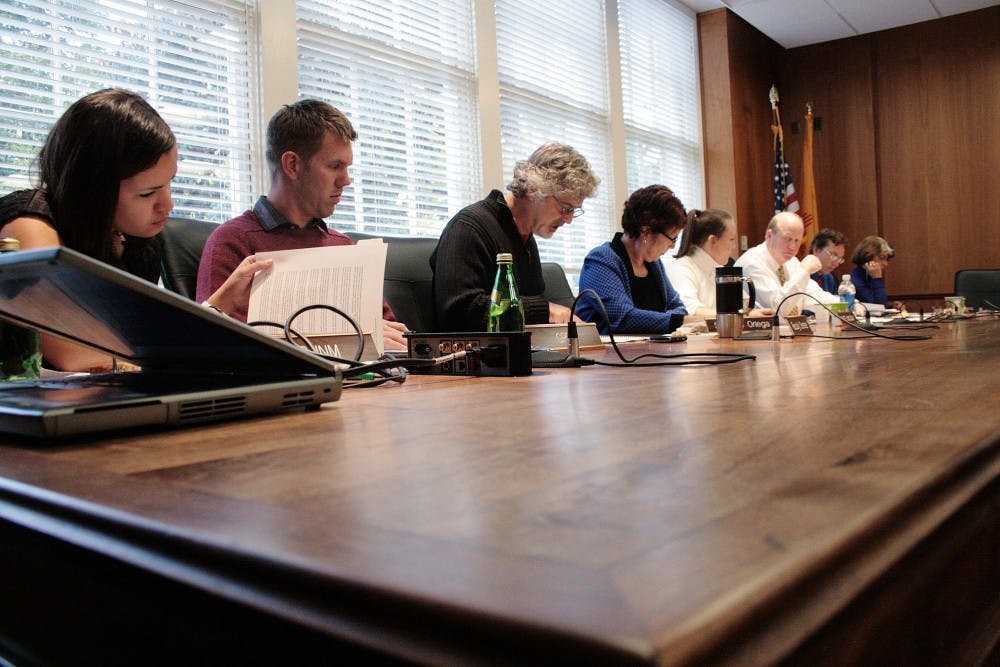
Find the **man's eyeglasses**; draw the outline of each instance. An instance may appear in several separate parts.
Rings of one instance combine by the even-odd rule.
[[[584,214],[584,209],[575,207],[571,204],[567,204],[554,195],[550,195],[554,201],[559,205],[559,212],[561,216],[572,214],[573,217],[576,218]]]
[[[845,262],[845,258],[840,256],[836,254],[831,250],[827,247],[823,248],[823,249],[829,256],[831,260],[835,261],[837,265],[841,265]]]
[[[797,249],[801,244],[802,240],[801,237],[796,238],[787,236],[780,231],[776,231],[774,235],[777,237],[778,243],[790,247],[794,245]]]

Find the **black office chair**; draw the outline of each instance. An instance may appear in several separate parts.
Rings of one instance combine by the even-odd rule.
[[[957,271],[955,275],[954,290],[956,295],[965,297],[967,307],[977,309],[982,305],[990,309],[989,304],[983,304],[984,301],[988,301],[995,307],[1000,306],[1000,269],[968,269]]]
[[[162,263],[161,276],[163,284],[167,289],[192,299],[196,298],[196,291],[198,268],[203,249],[209,235],[219,226],[215,223],[189,219],[171,218],[165,226],[160,235],[162,246]]]
[[[413,332],[430,332],[434,330],[433,274],[429,262],[430,257],[437,245],[438,238],[412,237],[392,237],[356,232],[346,232],[355,241],[371,238],[382,238],[388,245],[383,290],[384,296],[398,321],[405,323]]]
[[[544,295],[548,301],[571,308],[575,297],[562,266],[554,262],[541,262],[542,274],[545,286]]]

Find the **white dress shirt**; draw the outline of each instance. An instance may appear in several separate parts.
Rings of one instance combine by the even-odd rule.
[[[756,306],[764,308],[776,308],[786,296],[795,292],[804,292],[825,304],[839,302],[839,297],[825,291],[815,282],[801,265],[798,259],[794,257],[783,264],[787,279],[782,286],[778,276],[778,264],[771,255],[765,242],[747,250],[734,264],[743,268],[743,275],[753,280],[756,294]],[[815,311],[818,307],[815,301],[802,296],[789,298],[779,315],[798,314],[804,309]]]
[[[678,293],[688,313],[693,315],[699,307],[715,311],[716,305],[715,270],[719,265],[709,254],[699,247],[693,246],[690,254],[683,257],[664,261],[664,266],[670,283]]]

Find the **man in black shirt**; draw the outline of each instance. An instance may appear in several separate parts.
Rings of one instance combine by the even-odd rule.
[[[544,286],[535,235],[549,239],[559,228],[581,214],[583,201],[594,194],[600,179],[594,174],[585,158],[570,147],[560,144],[546,144],[537,149],[528,159],[517,163],[506,193],[494,189],[485,199],[468,206],[457,213],[444,229],[430,261],[434,274],[435,328],[441,331],[485,331],[490,294],[496,272],[496,254],[512,253],[515,278],[520,293],[526,324],[569,322],[570,309],[547,301],[543,296]]]

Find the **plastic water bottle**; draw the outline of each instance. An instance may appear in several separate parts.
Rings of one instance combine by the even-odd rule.
[[[842,280],[838,288],[838,294],[843,302],[847,303],[847,307],[848,311],[853,313],[856,295],[856,290],[851,279],[850,274],[845,274],[842,276]]]

